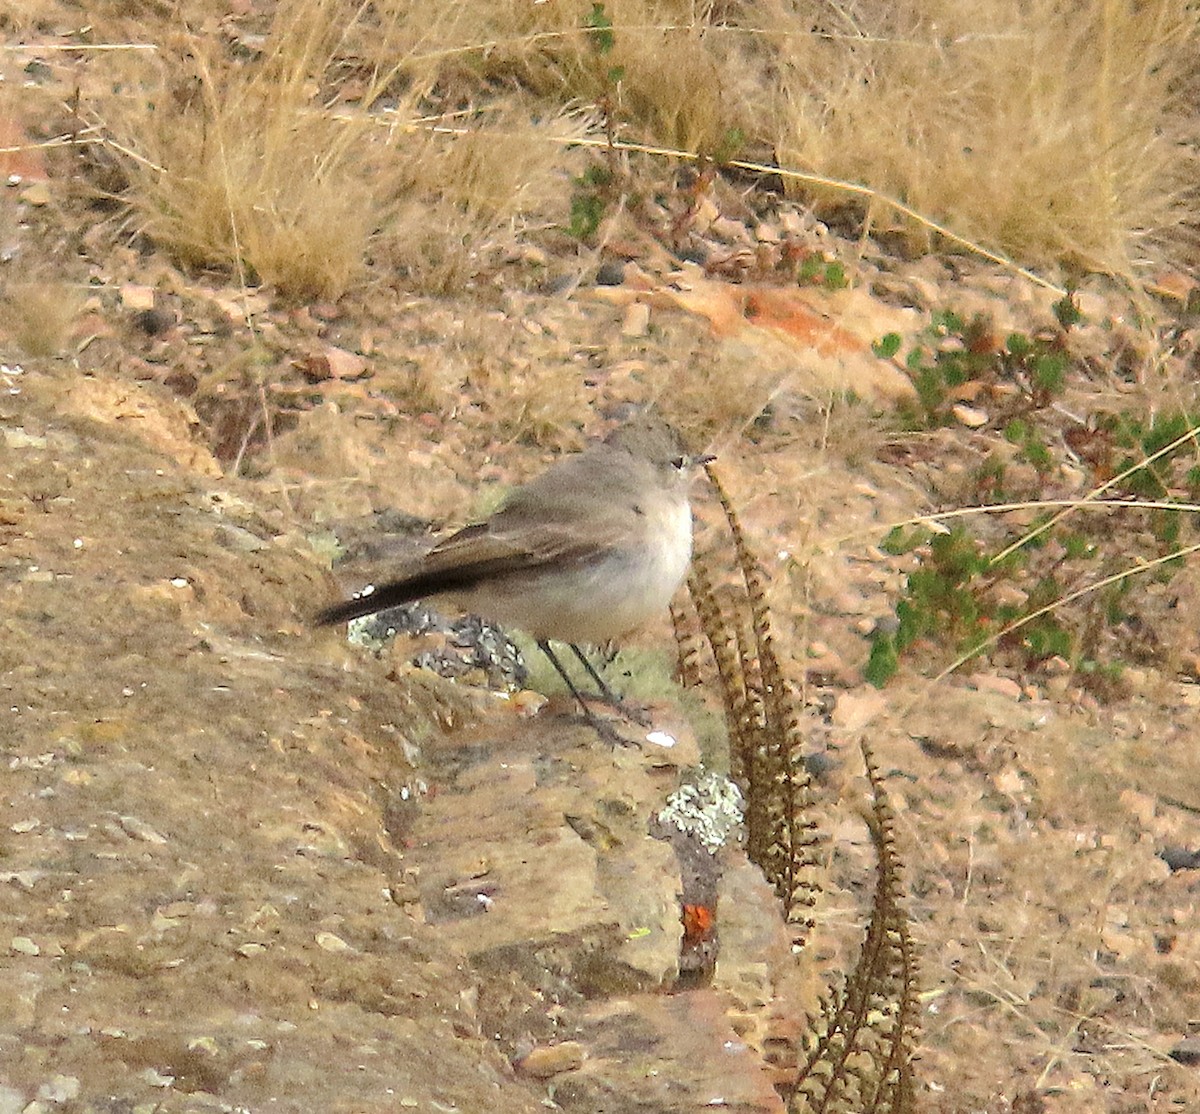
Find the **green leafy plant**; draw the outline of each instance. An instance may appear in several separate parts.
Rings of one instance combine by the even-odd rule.
[[[895,607],[895,623],[881,629],[874,637],[866,671],[867,681],[881,688],[895,673],[902,655],[924,642],[931,645],[948,643],[957,656],[966,661],[989,651],[995,643],[998,650],[1016,656],[1024,669],[1055,656],[1070,661],[1077,655],[1078,640],[1069,627],[1052,611],[1040,613],[1064,594],[1062,582],[1054,573],[1065,565],[1073,566],[1088,555],[1078,548],[1058,548],[1045,560],[1041,551],[1050,548],[1043,543],[1006,553],[999,547],[990,547],[962,525],[944,533],[932,534],[929,530],[892,531],[882,545],[889,554],[917,553],[920,563],[908,576],[903,594]],[[1019,592],[1020,604],[1005,601],[1010,597],[996,590],[1002,585],[1030,584]],[[1001,632],[1019,622],[1009,635]]]
[[[1033,410],[1006,423],[1003,434],[1039,488],[1021,494],[1046,497],[1070,454],[1072,467],[1088,466],[1091,495],[1083,502],[1139,500],[1154,506],[1125,506],[1099,515],[1049,508],[1015,537],[1000,527],[1001,520],[988,515],[937,533],[928,528],[894,529],[882,542],[886,553],[916,557],[891,621],[875,634],[865,669],[867,681],[881,687],[895,674],[905,657],[946,647],[962,662],[984,655],[994,662],[1032,671],[1052,658],[1068,664],[1082,685],[1105,699],[1123,692],[1122,639],[1112,636],[1117,628],[1139,629],[1142,603],[1137,586],[1150,580],[1167,581],[1184,565],[1176,551],[1189,543],[1200,482],[1196,461],[1200,419],[1189,411],[1164,412],[1145,418],[1128,413],[1101,415],[1090,428],[1053,433]],[[974,479],[982,502],[1007,498],[1008,467],[996,453],[976,468]],[[1155,561],[1154,577],[1122,577],[1139,559],[1128,543],[1149,540],[1153,552],[1140,558]],[[1023,361],[1034,354],[1020,343],[1005,350]],[[1052,366],[1046,374],[1057,379],[1061,370]]]
[[[567,232],[578,240],[588,240],[596,233],[608,208],[614,177],[608,167],[595,164],[574,180],[575,191],[572,197]]]
[[[613,22],[603,2],[594,2],[582,23],[594,58],[601,69],[597,79],[601,90],[596,100],[608,142],[605,165],[592,165],[575,180],[567,232],[578,240],[588,240],[596,233],[612,200],[614,183],[622,176],[616,150],[617,130],[616,107],[619,86],[624,76],[624,67],[607,65],[607,60],[617,44]]]
[[[1006,440],[1019,447],[1022,457],[1035,467],[1043,475],[1049,472],[1055,464],[1054,459],[1043,433],[1036,425],[1025,418],[1014,418],[1005,426],[1004,433]]]
[[[917,392],[917,402],[902,415],[911,428],[933,428],[950,422],[953,404],[967,397],[988,396],[1001,418],[1043,409],[1063,393],[1069,361],[1068,340],[1070,327],[1082,320],[1075,302],[1068,296],[1055,305],[1056,327],[1032,336],[1013,332],[1001,344],[989,320],[980,314],[967,320],[952,309],[935,312],[904,359]],[[888,334],[874,344],[874,351],[885,359],[897,354],[902,344],[897,334]]]
[[[819,286],[831,292],[846,288],[849,284],[844,265],[840,260],[826,260],[819,254],[814,253],[805,257],[797,271],[797,282],[801,285]],[[897,349],[900,343],[897,335]]]
[[[604,3],[595,2],[584,21],[584,26],[590,33],[590,41],[597,54],[604,55],[611,53],[615,46],[616,41],[612,20],[607,14]]]
[[[961,663],[984,654],[1028,670],[1051,658],[1066,661],[1084,685],[1109,695],[1117,690],[1123,663],[1112,657],[1120,640],[1107,636],[1119,625],[1138,622],[1135,582],[1121,576],[1139,556],[1119,549],[1131,539],[1151,539],[1156,578],[1167,581],[1183,563],[1175,554],[1195,516],[1190,509],[1200,498],[1200,416],[1186,409],[1144,415],[1125,411],[1102,414],[1085,423],[1065,417],[1051,404],[1065,392],[1071,364],[1070,330],[1083,319],[1070,294],[1053,305],[1055,323],[1030,335],[1012,332],[999,344],[987,319],[943,311],[933,315],[906,356],[918,398],[908,417],[916,428],[946,424],[956,398],[982,399],[1010,450],[1000,444],[969,472],[979,504],[1060,500],[1062,475],[1070,473],[1090,494],[1079,503],[1120,500],[1155,504],[1096,515],[1076,512],[1070,505],[1045,512],[1016,536],[1003,530],[1002,519],[986,515],[939,533],[927,528],[891,531],[882,546],[888,553],[916,557],[891,623],[881,625],[872,642],[865,675],[873,685],[887,684],[906,655],[946,645]],[[903,344],[898,334],[887,334],[872,346],[879,358],[895,358]],[[1128,521],[1121,530],[1113,529],[1116,514]],[[1088,591],[1088,584],[1105,585],[1102,591]]]
[[[741,127],[729,126],[724,133],[709,155],[712,162],[718,165],[724,164],[738,157],[746,142],[746,133]]]
[[[902,344],[902,337],[896,332],[886,334],[878,340],[872,343],[872,349],[875,354],[882,359],[890,359],[898,353]]]
[[[616,36],[612,20],[602,2],[594,2],[584,21],[585,30],[589,33],[589,42],[598,64],[602,67],[599,83],[602,91],[597,99],[597,105],[602,115],[605,133],[609,144],[608,151],[610,163],[615,169],[615,145],[617,134],[616,103],[620,84],[625,75],[624,67],[619,65],[608,65],[608,57],[616,48]]]

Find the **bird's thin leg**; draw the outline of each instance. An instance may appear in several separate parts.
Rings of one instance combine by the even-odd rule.
[[[629,720],[642,726],[650,726],[650,721],[644,712],[631,706],[615,694],[577,644],[569,643],[570,648],[597,686],[601,698]]]
[[[574,643],[568,643],[569,647],[596,685],[599,694],[604,701],[616,707],[620,706],[620,698],[615,694],[578,645]]]
[[[550,662],[579,705],[585,716],[590,716],[590,711],[584,698],[578,690],[570,676],[549,644],[548,640],[538,640],[537,645]]]
[[[608,724],[596,717],[577,688],[547,640],[538,640],[537,645],[553,666],[578,704],[585,720],[600,736],[611,744],[632,745],[625,739]]]

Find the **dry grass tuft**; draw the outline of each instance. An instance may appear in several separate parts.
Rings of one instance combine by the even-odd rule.
[[[747,105],[740,86],[754,83],[745,58],[736,53],[746,40],[721,33],[727,17],[715,3],[686,0],[605,0],[596,19],[592,4],[530,4],[524,0],[507,0],[486,4],[457,3],[433,4],[417,0],[404,6],[412,22],[437,28],[422,41],[426,56],[438,55],[457,79],[495,84],[515,82],[549,104],[606,103],[620,132],[628,126],[638,138],[654,138],[687,151],[713,152],[725,144],[732,128],[748,128]],[[602,34],[596,24],[607,24]]]
[[[337,24],[341,7],[332,0],[293,0],[281,6],[260,56],[244,62],[207,39],[192,38],[159,52],[156,72],[127,74],[125,84],[101,109],[105,128],[125,156],[131,183],[128,199],[143,221],[143,231],[188,266],[237,270],[247,283],[266,283],[293,299],[335,299],[364,278],[370,259],[397,266],[420,287],[443,290],[459,284],[493,251],[511,241],[518,214],[568,195],[564,148],[587,129],[582,115],[543,111],[537,125],[516,104],[437,132],[413,125],[418,104],[429,98],[438,68],[416,52],[454,29],[449,17],[423,28],[400,22],[401,11],[376,15],[371,26]],[[342,82],[337,93],[326,89],[335,76]]]
[[[920,3],[786,6],[773,3],[773,38],[780,60],[779,104],[775,111],[777,151],[783,164],[869,185],[972,237],[1034,263],[1071,261],[1130,275],[1151,238],[1179,231],[1186,197],[1194,194],[1196,118],[1178,94],[1194,63],[1200,13],[1185,0],[1067,4],[1041,0],[1018,7],[985,1]]]
[[[693,152],[729,152],[741,135],[752,150],[773,151],[782,167],[859,183],[903,202],[962,235],[1032,263],[1081,264],[1128,275],[1170,235],[1176,256],[1188,205],[1195,200],[1197,120],[1188,98],[1200,28],[1200,13],[1186,0],[1088,0],[1075,6],[1040,0],[1019,8],[993,0],[880,3],[858,0],[833,7],[811,1],[756,0],[737,6],[646,0],[611,0],[600,7],[608,28],[608,45],[584,29],[588,14],[564,5],[495,4],[476,8],[477,51],[464,46],[456,58],[471,60],[476,77],[511,78],[550,102],[603,104],[618,135]],[[871,217],[885,226],[895,220],[881,204]],[[472,30],[466,16],[454,28],[467,44]],[[838,190],[834,201],[859,203]]]
[[[515,250],[528,226],[526,215],[565,209],[571,172],[580,164],[580,157],[567,148],[588,130],[588,121],[582,114],[557,112],[542,120],[532,122],[528,110],[515,103],[476,117],[468,125],[429,134],[416,133],[407,138],[401,194],[385,232],[377,238],[376,259],[424,291],[442,293],[457,289],[493,261]]]
[[[0,335],[10,338],[24,355],[31,357],[50,357],[60,354],[66,347],[72,326],[82,306],[82,298],[74,287],[62,282],[46,281],[31,281],[8,284],[4,289],[0,304]]]
[[[385,151],[370,120],[339,118],[315,104],[316,84],[330,55],[335,5],[326,0],[298,0],[281,6],[261,59],[247,63],[234,62],[209,40],[188,39],[181,48],[159,52],[157,74],[136,74],[138,89],[102,105],[106,126],[129,156],[130,202],[142,219],[144,232],[188,266],[240,269],[248,282],[264,282],[295,298],[336,298],[356,279],[362,267],[368,240],[381,218],[373,183],[386,174]]]
[[[506,1],[488,5],[402,0],[359,9],[331,0],[286,0],[263,46],[232,50],[195,35],[161,49],[156,73],[129,74],[101,110],[103,122],[128,155],[134,205],[150,235],[192,266],[236,267],[294,297],[332,298],[366,277],[371,259],[396,268],[412,283],[436,292],[456,288],[507,250],[523,222],[563,224],[574,163],[569,143],[588,128],[577,107],[591,105],[611,134],[692,152],[773,151],[783,167],[858,183],[898,200],[966,237],[1031,263],[1081,265],[1132,275],[1148,254],[1180,255],[1185,202],[1194,198],[1197,116],[1186,105],[1200,15],[1186,0],[1092,0],[1065,8],[1054,0],[1036,0],[1018,10],[995,1],[827,5],[756,0],[735,7],[656,0],[612,0],[596,7]],[[880,203],[870,217],[877,226],[899,221]],[[860,199],[835,190],[839,204]]]

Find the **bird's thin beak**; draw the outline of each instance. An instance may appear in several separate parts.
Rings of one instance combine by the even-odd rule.
[[[699,467],[715,461],[717,458],[715,454],[706,453],[697,455],[692,458],[693,465]]]

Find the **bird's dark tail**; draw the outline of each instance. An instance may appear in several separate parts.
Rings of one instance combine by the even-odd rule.
[[[405,604],[411,604],[415,601],[463,585],[465,577],[435,573],[429,573],[423,576],[409,576],[402,580],[394,580],[354,599],[342,600],[340,604],[332,604],[312,618],[319,627],[331,627],[336,623],[343,623]]]
[[[371,615],[387,609],[456,590],[470,589],[485,574],[490,571],[490,564],[482,563],[479,567],[431,572],[417,575],[384,584],[368,594],[331,605],[317,613],[312,620],[318,626],[334,625]]]
[[[360,618],[419,599],[425,592],[412,590],[412,581],[403,581],[386,585],[366,595],[336,603],[323,609],[313,617],[314,625],[323,626],[334,625]]]

